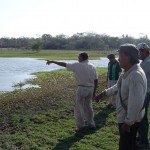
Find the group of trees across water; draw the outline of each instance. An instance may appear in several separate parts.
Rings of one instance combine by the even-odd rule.
[[[130,43],[137,44],[141,42],[145,42],[150,45],[150,39],[145,35],[141,37],[137,38],[132,37],[128,35],[123,35],[120,37],[113,37],[106,34],[88,33],[77,33],[71,36],[67,36],[63,34],[57,35],[58,36],[53,36],[49,34],[44,34],[35,38],[22,37],[18,38],[12,38],[4,37],[0,38],[0,48],[11,48],[29,50],[27,49],[38,50],[42,49],[45,50],[53,50],[57,49],[62,50],[104,50],[110,49],[108,50],[116,49],[122,44],[126,43]]]

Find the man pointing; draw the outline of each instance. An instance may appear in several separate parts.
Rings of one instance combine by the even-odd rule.
[[[76,131],[78,132],[82,132],[85,128],[85,121],[87,122],[87,126],[91,129],[95,129],[94,115],[92,105],[92,99],[95,95],[96,90],[98,81],[98,78],[95,66],[88,62],[88,54],[86,53],[80,53],[78,57],[78,60],[79,62],[71,64],[63,62],[51,61],[47,61],[47,63],[48,65],[52,63],[56,64],[63,67],[64,67],[68,68],[66,69],[73,72],[75,76],[78,88],[77,88],[75,104],[75,108],[74,113],[76,121],[77,129]]]

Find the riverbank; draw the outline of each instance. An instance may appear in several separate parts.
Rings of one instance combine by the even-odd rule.
[[[39,52],[24,50],[5,49],[0,49],[0,57],[14,57],[31,58],[36,58],[48,60],[77,60],[77,57],[80,52],[84,52],[83,51],[71,50],[40,50]],[[90,57],[90,59],[95,60],[100,59],[100,57],[106,57],[107,55],[107,53],[112,53],[112,51],[106,52],[108,51],[87,51],[85,52],[89,52],[88,53]]]
[[[95,119],[97,125],[97,129],[96,133],[89,132],[88,134],[84,135],[76,135],[74,131],[75,129],[75,124],[73,114],[74,103],[74,99],[76,87],[74,79],[71,72],[64,70],[57,70],[57,71],[37,73],[37,77],[27,83],[40,85],[41,89],[32,89],[22,90],[16,91],[2,95],[0,98],[1,105],[0,106],[0,146],[3,150],[8,149],[15,149],[30,150],[28,149],[43,150],[51,149],[58,150],[68,150],[66,149],[79,150],[97,149],[106,150],[116,150],[118,146],[118,133],[116,120],[114,111],[109,109],[107,106],[107,102],[102,102],[98,104],[94,103]],[[102,91],[106,86],[106,69],[100,68],[102,69],[98,69],[99,77],[99,86],[98,91]]]
[[[65,70],[66,69],[62,69],[56,71],[36,73],[37,78],[27,81],[28,84],[35,84],[40,86],[42,88],[35,88],[23,90],[19,90],[1,95],[0,100],[0,149],[5,150],[17,150],[15,149],[22,150],[64,150],[94,150],[98,149],[103,150],[118,150],[118,130],[116,121],[115,112],[106,106],[108,105],[107,101],[103,101],[97,104],[98,103],[93,102],[93,104],[95,115],[95,120],[97,127],[97,131],[94,133],[90,131],[84,135],[75,135],[75,122],[73,114],[75,90],[76,90],[75,80],[72,73]],[[106,68],[98,69],[99,78],[98,93],[106,88]]]

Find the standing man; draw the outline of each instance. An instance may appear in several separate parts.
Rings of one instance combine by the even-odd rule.
[[[112,95],[117,94],[116,105],[118,125],[119,125],[119,133],[120,137],[119,144],[119,150],[137,150],[136,143],[136,136],[139,124],[139,123],[142,119],[144,117],[145,109],[143,109],[144,102],[147,90],[147,80],[145,74],[143,70],[138,63],[139,63],[139,52],[134,44],[125,44],[121,46],[119,50],[119,59],[121,68],[123,68],[125,72],[120,76],[118,81],[117,84],[110,88],[106,90],[94,98],[97,101],[102,98],[111,96]]]
[[[74,114],[75,114],[77,128],[76,132],[80,132],[84,131],[85,127],[85,119],[87,123],[89,129],[95,130],[96,129],[94,119],[94,115],[92,105],[92,99],[95,95],[96,90],[98,81],[98,78],[95,66],[88,62],[88,54],[86,53],[80,53],[78,57],[78,63],[69,64],[64,62],[48,61],[47,62],[48,65],[52,63],[56,64],[60,66],[65,67],[70,71],[72,71],[75,75],[75,76],[77,83],[78,88],[77,90],[76,97]]]
[[[139,126],[138,135],[138,144],[139,148],[147,148],[149,147],[148,134],[149,127],[148,116],[148,110],[150,99],[150,50],[149,46],[145,43],[141,43],[137,45],[137,47],[140,52],[140,59],[142,60],[141,65],[141,66],[143,69],[146,75],[147,79],[147,92],[145,100],[145,115],[142,121]]]
[[[122,70],[121,69],[119,63],[115,58],[115,55],[113,54],[111,54],[106,57],[109,59],[108,68],[107,78],[108,84],[108,88],[109,88],[115,85],[116,84],[120,74]],[[111,96],[109,100],[109,104],[112,108],[116,108],[116,96]]]

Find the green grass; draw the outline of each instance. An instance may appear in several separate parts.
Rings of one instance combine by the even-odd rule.
[[[75,135],[75,122],[73,114],[74,104],[75,91],[76,89],[75,80],[72,73],[65,70],[56,70],[58,71],[36,73],[37,78],[26,82],[39,85],[42,87],[39,89],[34,89],[20,90],[9,93],[3,94],[0,98],[0,149],[5,150],[52,150],[95,150],[118,150],[118,130],[116,121],[115,112],[107,107],[107,100],[99,103],[93,103],[95,115],[95,120],[97,127],[96,133],[90,132],[84,135]],[[102,68],[98,69],[99,79],[99,83],[98,92],[99,92],[106,88],[106,69]]]
[[[17,50],[11,49],[13,50],[5,49],[0,49],[0,57],[21,57],[25,58],[23,57],[37,58],[49,60],[76,60],[79,53],[84,51],[66,50],[42,50],[38,52],[23,50]],[[100,59],[100,57],[105,57],[107,55],[106,51],[85,51],[89,53],[90,59]],[[111,53],[110,51],[109,53]]]
[[[89,132],[85,135],[75,135],[75,121],[73,116],[74,100],[75,93],[76,87],[74,78],[71,72],[67,72],[66,70],[57,70],[59,71],[37,73],[37,78],[27,82],[34,84],[38,84],[42,87],[39,89],[33,89],[21,90],[9,93],[3,94],[0,99],[1,104],[0,107],[0,126],[2,130],[0,132],[0,146],[3,150],[7,149],[36,150],[46,150],[50,149],[59,150],[65,150],[69,149],[74,150],[89,150],[93,149],[110,150],[116,150],[118,143],[118,136],[117,124],[115,120],[115,115],[113,111],[107,108],[107,102],[102,102],[98,104],[98,105],[94,103],[95,118],[96,124],[98,129],[96,133]],[[106,87],[105,78],[106,69],[100,69],[99,72],[100,82],[98,91],[102,91]]]

